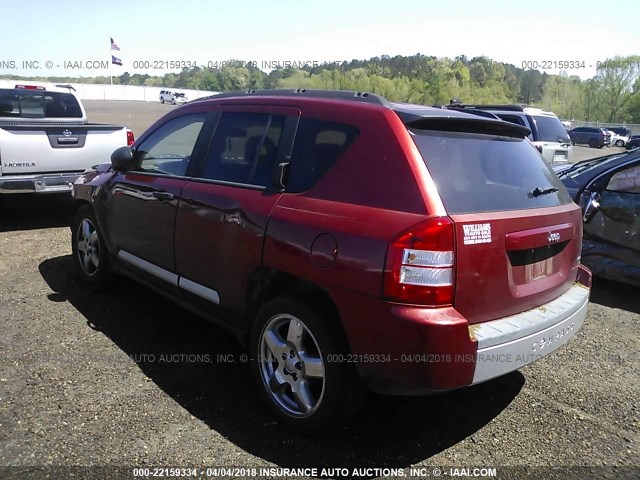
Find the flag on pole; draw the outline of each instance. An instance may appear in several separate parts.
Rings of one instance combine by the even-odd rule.
[[[111,36],[110,38],[111,50],[115,50],[120,51],[120,47],[115,43],[113,38]]]
[[[122,60],[112,55],[112,59],[111,63],[117,65],[122,66]]]

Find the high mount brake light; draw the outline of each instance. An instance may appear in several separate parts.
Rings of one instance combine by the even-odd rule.
[[[35,90],[43,91],[47,90],[42,86],[28,85],[19,84],[14,87],[16,89]]]
[[[388,246],[384,275],[383,294],[387,299],[398,302],[434,306],[451,305],[453,300],[454,280],[454,223],[447,217],[434,217],[411,227],[394,238]]]

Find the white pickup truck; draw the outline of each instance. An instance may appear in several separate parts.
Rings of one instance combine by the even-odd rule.
[[[29,192],[46,193],[70,191],[73,183],[88,167],[108,161],[112,152],[117,148],[134,142],[133,133],[124,126],[89,123],[83,106],[70,86],[49,87],[26,85],[17,85],[12,89],[0,89],[0,194]]]

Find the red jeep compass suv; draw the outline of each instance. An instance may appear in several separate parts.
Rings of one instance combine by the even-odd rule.
[[[72,226],[73,257],[81,278],[97,288],[105,285],[112,271],[126,274],[238,334],[248,344],[249,356],[260,394],[283,423],[300,430],[318,430],[342,423],[360,407],[366,388],[379,392],[408,393],[441,391],[479,383],[517,369],[555,350],[575,335],[586,316],[592,274],[580,264],[582,230],[581,211],[526,137],[530,131],[519,125],[463,112],[390,102],[373,94],[339,91],[272,90],[224,94],[193,101],[161,118],[132,146],[115,150],[110,165],[95,167],[76,182],[73,192],[77,207]]]

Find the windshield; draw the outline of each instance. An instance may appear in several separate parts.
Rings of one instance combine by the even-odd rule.
[[[541,141],[552,142],[568,142],[570,141],[568,133],[566,129],[562,124],[557,117],[537,115],[532,115],[533,118],[537,127]]]
[[[526,139],[483,134],[420,130],[411,127],[410,132],[426,164],[448,213],[453,214],[514,210],[555,206],[571,203],[571,199],[557,176],[543,160],[535,148]]]
[[[77,100],[72,94],[56,92],[38,91],[7,89],[0,89],[0,116],[5,117],[32,118],[82,118],[82,111]]]
[[[566,170],[561,171],[558,175],[561,178],[574,178],[594,168],[603,166],[614,161],[616,161],[627,154],[621,153],[597,158],[584,161],[576,164]]]

